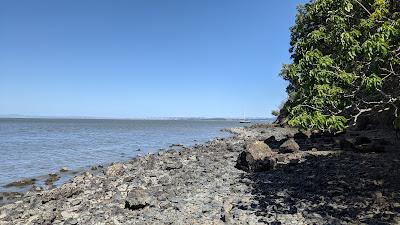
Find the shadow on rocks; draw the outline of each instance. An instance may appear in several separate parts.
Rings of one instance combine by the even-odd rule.
[[[292,166],[287,165],[268,172],[250,173],[244,175],[243,179],[249,179],[253,181],[252,194],[259,203],[249,206],[249,210],[255,211],[256,215],[266,218],[270,218],[280,214],[301,214],[307,222],[318,224],[338,224],[347,223],[386,224],[399,223],[396,219],[400,217],[400,157],[386,154],[367,154],[343,153],[338,155],[322,156],[309,156],[305,162]]]

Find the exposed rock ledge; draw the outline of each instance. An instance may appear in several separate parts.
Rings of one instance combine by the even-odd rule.
[[[122,163],[118,163],[104,169],[104,173],[94,175],[89,171],[76,177],[62,186],[49,191],[28,192],[20,201],[0,207],[0,224],[174,224],[327,224],[364,223],[368,224],[400,222],[400,158],[391,145],[384,153],[372,153],[362,154],[351,151],[343,151],[333,148],[329,143],[306,149],[301,149],[305,144],[300,143],[300,150],[292,153],[277,152],[273,154],[279,164],[272,170],[257,172],[248,172],[235,168],[239,154],[243,152],[244,148],[255,141],[263,141],[273,136],[279,141],[287,137],[294,137],[297,131],[292,129],[264,126],[256,126],[251,128],[233,129],[235,137],[215,140],[180,151],[171,150],[141,157]]]

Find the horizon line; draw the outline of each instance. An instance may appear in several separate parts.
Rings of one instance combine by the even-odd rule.
[[[185,120],[189,119],[208,120],[240,120],[244,118],[238,117],[211,117],[197,116],[192,117],[188,116],[175,116],[169,117],[171,116],[162,117],[158,116],[144,117],[113,117],[91,116],[39,116],[27,115],[11,114],[8,114],[4,115],[0,115],[0,118],[7,119],[99,119],[122,120]],[[273,117],[249,117],[245,119],[254,120],[269,120],[276,119]]]

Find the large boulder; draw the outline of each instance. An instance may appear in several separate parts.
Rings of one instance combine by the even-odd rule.
[[[285,142],[280,145],[279,150],[280,153],[292,153],[300,150],[300,146],[298,144],[293,138],[289,138],[289,139],[285,141]]]
[[[279,148],[280,145],[286,141],[286,139],[277,140],[275,136],[271,136],[263,141],[265,142],[264,143],[268,145],[270,148],[275,149]]]
[[[144,208],[153,204],[154,200],[153,199],[150,195],[146,189],[141,188],[137,188],[130,191],[129,192],[125,201],[125,207],[126,209],[135,210],[139,210]]]
[[[269,146],[263,142],[257,141],[246,145],[246,150],[241,153],[238,158],[236,166],[239,169],[249,172],[256,172],[265,171],[273,169],[276,165],[275,153],[271,150]]]

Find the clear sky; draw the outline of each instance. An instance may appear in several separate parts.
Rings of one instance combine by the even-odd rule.
[[[278,75],[282,64],[289,62],[289,28],[293,25],[297,6],[306,0],[116,0],[36,0],[1,0],[0,5],[0,114],[18,114],[38,116],[89,116],[127,118],[150,117],[241,117],[245,112],[248,117],[269,117],[271,112],[286,96],[285,90],[286,84]]]

